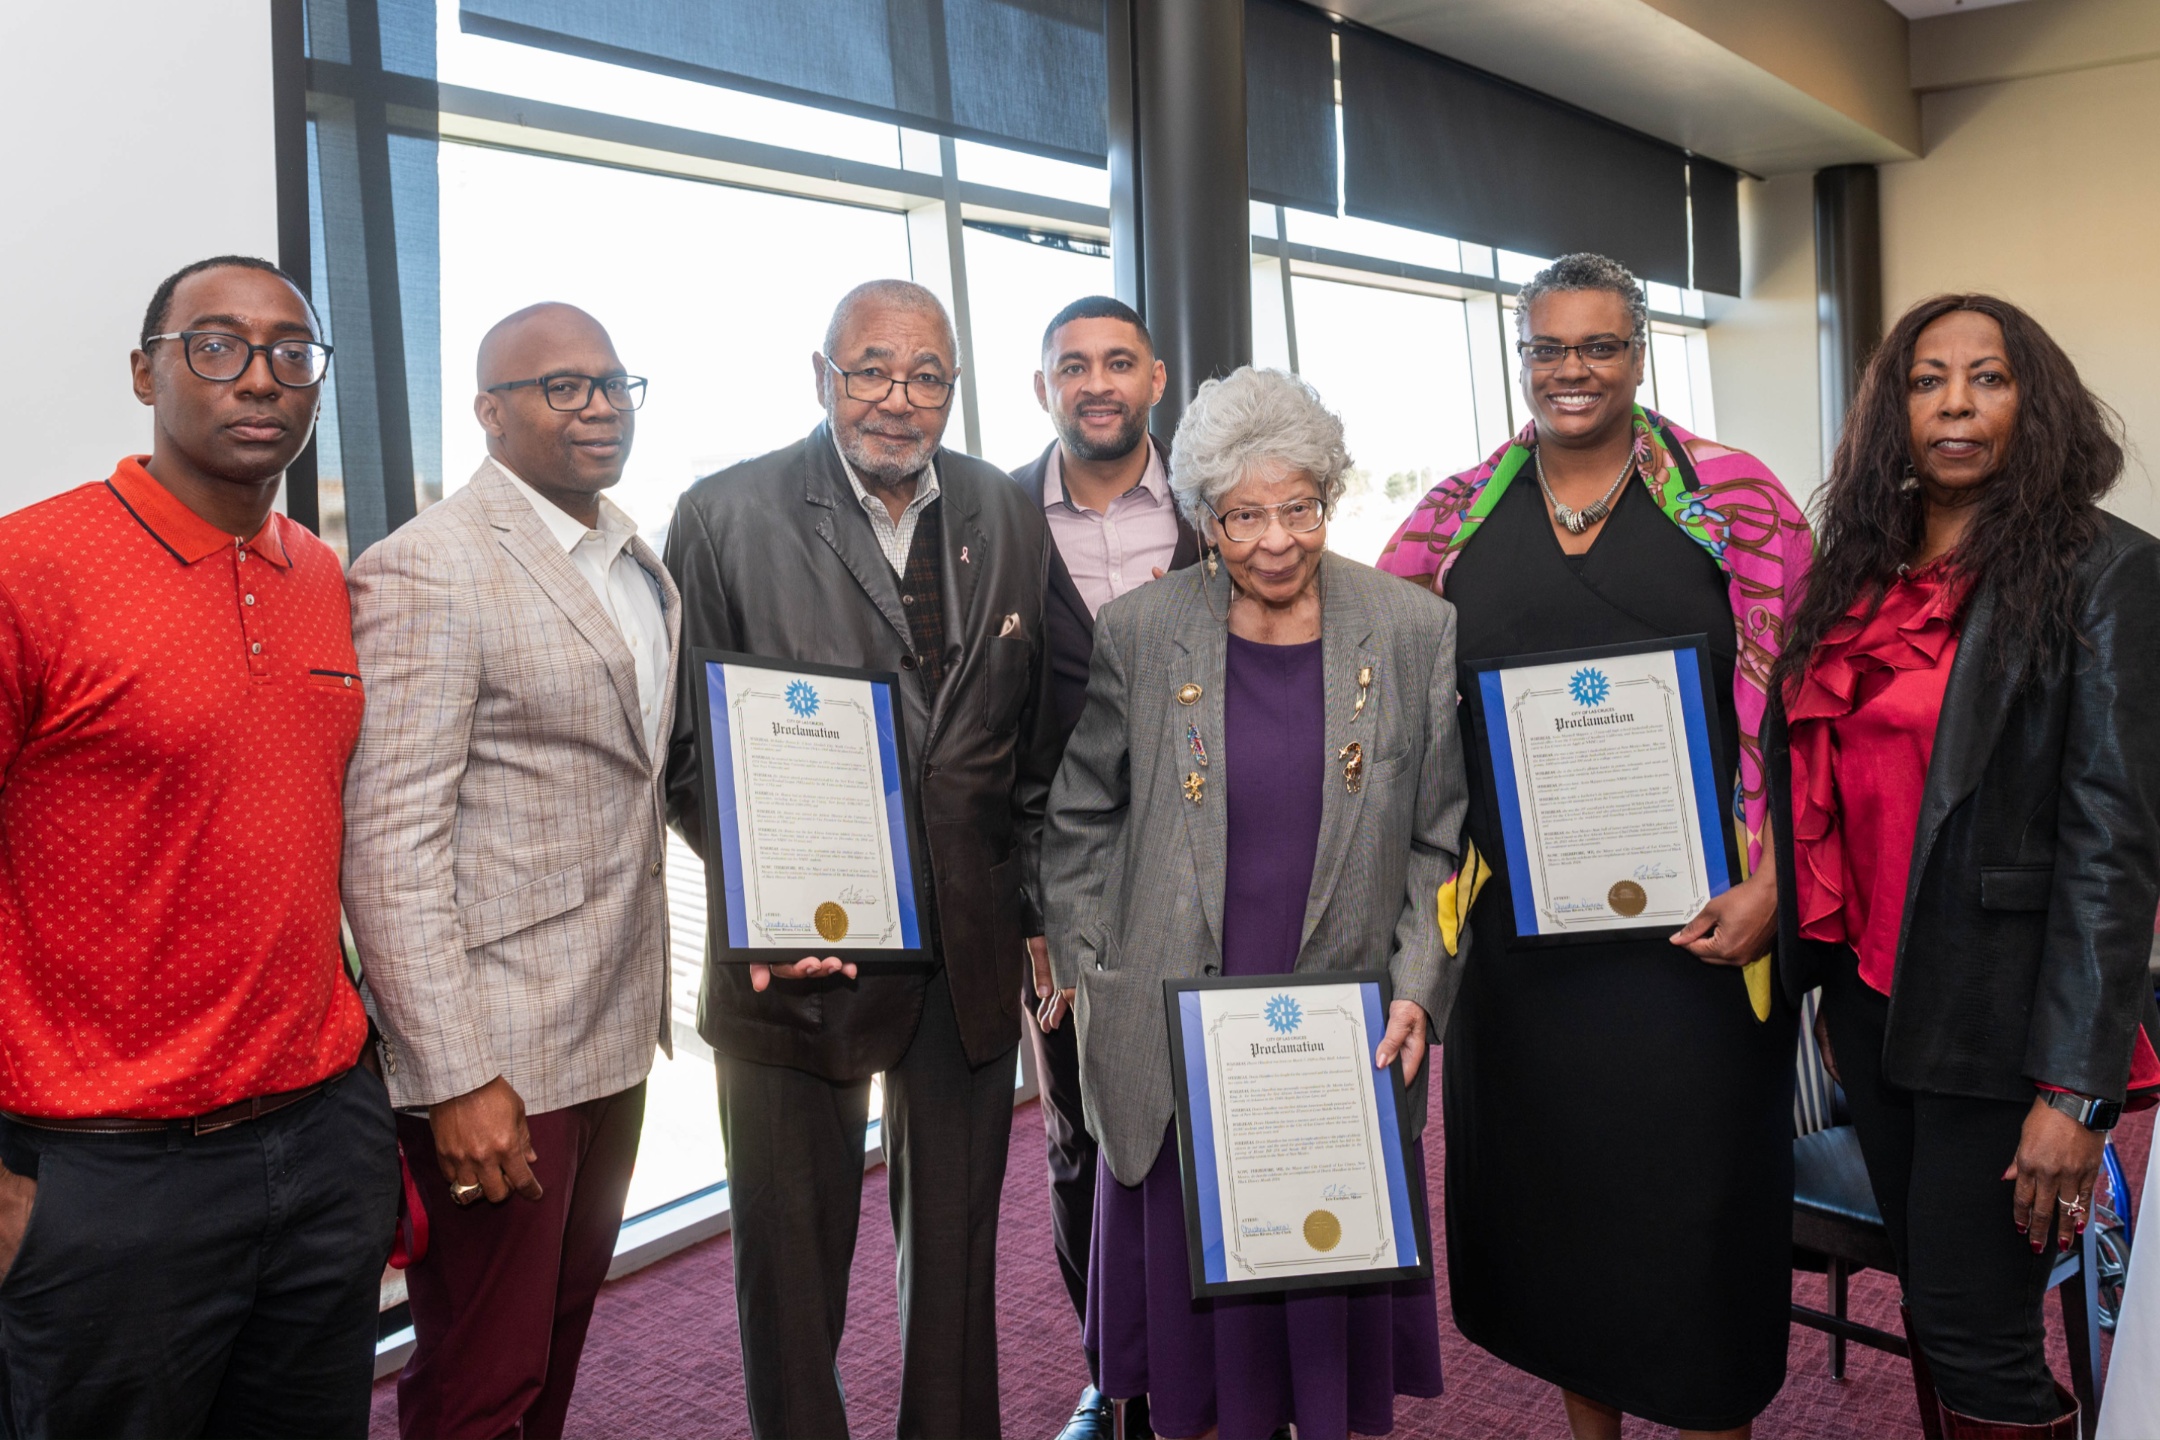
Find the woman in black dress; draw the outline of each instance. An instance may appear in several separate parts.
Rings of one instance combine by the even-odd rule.
[[[1774,868],[1756,869],[1676,935],[1517,950],[1503,842],[1489,791],[1475,784],[1466,833],[1494,874],[1481,893],[1442,898],[1468,911],[1468,960],[1443,1055],[1448,1262],[1455,1321],[1466,1336],[1506,1361],[1561,1386],[1575,1437],[1616,1437],[1627,1413],[1693,1433],[1742,1436],[1783,1383],[1790,1297],[1791,1107],[1796,1015],[1767,984],[1776,902]],[[1491,463],[1439,486],[1399,530],[1380,566],[1441,589],[1459,610],[1459,662],[1707,634],[1719,702],[1710,738],[1718,774],[1735,780],[1742,831],[1734,858],[1750,863],[1761,854],[1763,795],[1754,743],[1781,622],[1782,585],[1806,562],[1806,527],[1778,482],[1750,457],[1689,436],[1634,404],[1648,333],[1640,283],[1602,256],[1566,256],[1521,292],[1523,387],[1536,421]],[[1486,741],[1471,715],[1467,744],[1477,772]],[[1468,858],[1456,885],[1472,892],[1478,867]]]

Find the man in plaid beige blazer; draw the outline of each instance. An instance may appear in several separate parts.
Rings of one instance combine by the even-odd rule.
[[[681,611],[675,586],[628,516],[601,495],[621,477],[645,381],[625,373],[605,330],[578,309],[543,304],[504,319],[481,344],[476,409],[490,452],[470,483],[365,553],[351,568],[355,641],[369,702],[347,783],[343,885],[403,1146],[432,1225],[429,1253],[407,1271],[418,1345],[398,1385],[405,1436],[560,1436],[594,1297],[612,1258],[642,1123],[645,1078],[669,1031],[663,780]]]

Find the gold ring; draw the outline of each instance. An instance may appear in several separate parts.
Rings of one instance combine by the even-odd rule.
[[[2080,1201],[2074,1198],[2065,1198],[2058,1196],[2058,1205],[2074,1213],[2082,1213],[2086,1207]]]
[[[459,1184],[451,1186],[451,1195],[455,1203],[461,1205],[469,1205],[484,1192],[480,1184]]]

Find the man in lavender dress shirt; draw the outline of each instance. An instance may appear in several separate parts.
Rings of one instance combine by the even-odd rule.
[[[1199,557],[1198,539],[1180,517],[1168,485],[1168,449],[1148,434],[1149,413],[1165,392],[1166,374],[1142,318],[1128,306],[1110,297],[1090,296],[1067,305],[1047,326],[1035,391],[1058,436],[1039,457],[1012,475],[1042,506],[1054,544],[1044,614],[1051,672],[1051,702],[1061,751],[1084,706],[1096,612],[1111,599]],[[1022,1002],[1035,1018],[1022,1025],[1034,1050],[1043,1101],[1055,1246],[1067,1290],[1083,1323],[1098,1147],[1082,1116],[1077,1047],[1062,998],[1051,984],[1046,948],[1036,941],[1032,985]],[[1059,1440],[1084,1440],[1111,1435],[1110,1407],[1091,1383]],[[1128,1432],[1144,1430],[1140,1417],[1128,1411]]]

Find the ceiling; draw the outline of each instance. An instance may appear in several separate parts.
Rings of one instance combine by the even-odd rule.
[[[1904,10],[1916,13],[1943,0],[1858,0],[1539,0],[1330,0],[1327,7],[1348,18],[1550,94],[1646,133],[1762,176],[1844,163],[1880,163],[1911,159],[1920,153],[1919,105],[1911,89]],[[1967,7],[2001,0],[1963,0]]]
[[[2023,3],[2023,0],[1886,0],[1909,20],[1914,20],[2013,3]]]

